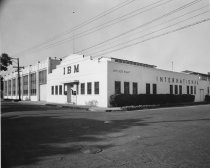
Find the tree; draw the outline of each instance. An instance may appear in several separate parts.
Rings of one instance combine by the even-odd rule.
[[[1,60],[0,65],[1,71],[6,71],[8,67],[8,66],[12,64],[12,60],[11,59],[8,55],[9,54],[3,53],[1,55]]]
[[[12,62],[11,57],[7,56],[9,55],[5,53],[2,53],[0,59],[1,60],[0,65],[1,71],[5,71],[9,68],[7,67],[12,64]],[[4,88],[3,83],[3,79],[2,75],[0,75],[1,77],[1,99],[3,96],[3,86]]]

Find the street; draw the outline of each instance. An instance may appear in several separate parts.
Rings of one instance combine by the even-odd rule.
[[[13,167],[24,168],[61,168],[133,168],[206,168],[210,167],[210,105],[206,105],[166,108],[154,109],[146,109],[137,111],[105,112],[94,112],[55,107],[47,107],[42,105],[24,104],[8,102],[2,104],[1,124],[2,128],[2,168],[9,168]]]

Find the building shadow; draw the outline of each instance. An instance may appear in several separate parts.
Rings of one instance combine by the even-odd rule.
[[[39,111],[54,110],[60,110],[61,108],[62,107],[54,106],[48,106],[36,104],[31,104],[21,103],[23,104],[19,103],[17,106],[17,103],[2,103],[1,109],[1,113],[14,112],[16,112],[21,111],[19,112],[26,111]]]
[[[134,126],[145,126],[149,125],[145,123],[140,119],[114,120],[109,123],[99,120],[79,118],[63,118],[41,117],[32,117],[12,118],[2,118],[2,167],[7,168],[14,166],[33,164],[37,162],[42,158],[48,156],[70,154],[74,154],[80,152],[81,148],[82,148],[81,144],[84,142],[88,142],[95,143],[100,142],[106,139],[106,134],[111,133],[119,132],[124,129]],[[107,148],[113,147],[113,144],[107,144],[105,145],[97,145],[97,147],[103,150]],[[62,145],[63,144],[73,144],[68,146]]]

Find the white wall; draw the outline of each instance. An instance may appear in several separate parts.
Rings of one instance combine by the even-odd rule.
[[[92,59],[86,57],[82,59],[82,56],[74,55],[72,55],[63,60],[61,64],[48,75],[47,96],[47,102],[67,103],[67,96],[63,94],[61,95],[51,95],[51,86],[60,85],[64,86],[64,83],[69,83],[75,81],[79,81],[79,93],[77,96],[77,104],[80,105],[85,105],[89,102],[94,100],[98,102],[98,106],[105,107],[107,106],[107,62],[102,60],[98,61],[98,59],[94,60],[90,60]],[[87,82],[92,82],[92,94],[90,95],[87,94]],[[94,94],[94,82],[99,82],[99,95]],[[80,89],[80,85],[81,83],[85,83],[85,94],[81,95]],[[71,74],[67,74],[67,71],[64,75],[64,67],[67,68],[68,66],[72,66],[72,70]],[[77,64],[79,65],[79,72],[75,73],[74,72],[74,65],[78,65]]]
[[[173,93],[175,92],[175,88],[174,85],[182,85],[182,94],[187,94],[187,85],[189,86],[193,86],[193,93],[194,91],[194,86],[196,86],[195,102],[196,101],[202,101],[205,99],[200,99],[200,95],[199,91],[200,89],[204,89],[204,95],[208,94],[207,93],[207,86],[210,86],[209,82],[207,81],[201,81],[198,76],[175,72],[162,70],[155,68],[151,68],[139,66],[128,64],[120,63],[112,61],[109,61],[108,64],[108,98],[115,93],[115,81],[121,81],[121,92],[124,93],[124,82],[129,82],[130,84],[130,92],[132,95],[132,82],[137,82],[138,84],[138,94],[145,94],[146,92],[146,83],[150,83],[150,91],[152,95],[153,87],[152,89],[152,84],[157,84],[157,94],[169,94],[170,92],[170,85],[173,85]],[[174,78],[175,82],[172,82],[172,78]],[[164,81],[160,81],[160,78],[164,79],[162,80]],[[169,79],[167,78],[170,78],[170,82],[168,81]],[[188,83],[188,80],[190,80],[190,83]],[[179,87],[178,89],[178,94],[179,92]],[[178,81],[175,80],[178,79]]]

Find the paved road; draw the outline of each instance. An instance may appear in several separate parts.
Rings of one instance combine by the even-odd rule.
[[[82,168],[86,167],[95,168],[99,167],[102,168],[166,168],[206,168],[210,167],[210,105],[206,105],[160,109],[136,111],[103,113],[104,112],[71,111],[73,110],[60,108],[54,109],[44,109],[47,107],[41,106],[34,108],[31,104],[31,110],[21,110],[24,106],[20,107],[18,103],[14,103],[11,107],[17,111],[7,109],[11,106],[2,106],[3,110],[8,112],[2,114],[2,167],[26,167],[33,168],[37,167],[48,168]]]

